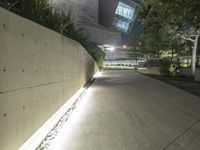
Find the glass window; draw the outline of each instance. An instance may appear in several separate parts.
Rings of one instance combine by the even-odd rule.
[[[129,26],[129,22],[124,20],[118,19],[117,18],[115,25],[119,28],[126,32],[127,30],[128,32]]]
[[[134,5],[132,6],[133,5],[129,5],[121,1],[119,1],[117,8],[115,12],[115,18],[113,24],[117,29],[122,31],[124,32],[128,32],[129,29],[132,22],[133,22],[135,13],[135,9]]]
[[[123,17],[128,19],[131,20],[132,20],[132,19],[134,15],[135,9],[132,7],[124,3],[120,2],[119,3],[116,10],[115,14],[116,14]]]

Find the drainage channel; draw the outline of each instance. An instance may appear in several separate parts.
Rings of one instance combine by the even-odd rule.
[[[78,104],[87,91],[87,90],[94,81],[95,80],[95,76],[98,76],[99,72],[84,86],[84,89],[76,99],[74,102],[60,119],[47,135],[41,142],[37,148],[35,149],[38,150],[44,150],[48,149],[48,148],[54,139],[55,139],[59,132],[62,128],[64,125],[68,120],[70,116],[76,108]]]

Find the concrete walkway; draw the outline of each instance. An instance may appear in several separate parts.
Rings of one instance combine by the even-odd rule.
[[[102,75],[93,83],[82,100],[52,144],[50,149],[57,150],[200,150],[200,98],[194,96],[181,90],[159,81],[137,73],[133,71],[103,71]]]

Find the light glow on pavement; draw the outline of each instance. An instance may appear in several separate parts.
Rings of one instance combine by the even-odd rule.
[[[50,118],[43,124],[41,128],[39,128],[23,145],[17,150],[41,150],[48,149],[51,143],[57,135],[60,130],[66,122],[73,111],[76,107],[78,103],[83,97],[86,92],[88,92],[88,90],[90,83],[89,84],[79,89],[63,106]],[[93,77],[91,80],[91,81],[97,78],[101,75],[101,72],[99,70]]]

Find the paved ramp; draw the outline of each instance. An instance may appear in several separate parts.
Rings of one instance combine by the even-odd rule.
[[[194,96],[181,90],[157,80],[151,78],[132,71],[103,71],[101,76],[95,80],[82,100],[52,144],[50,148],[58,150],[200,150],[200,98]]]

